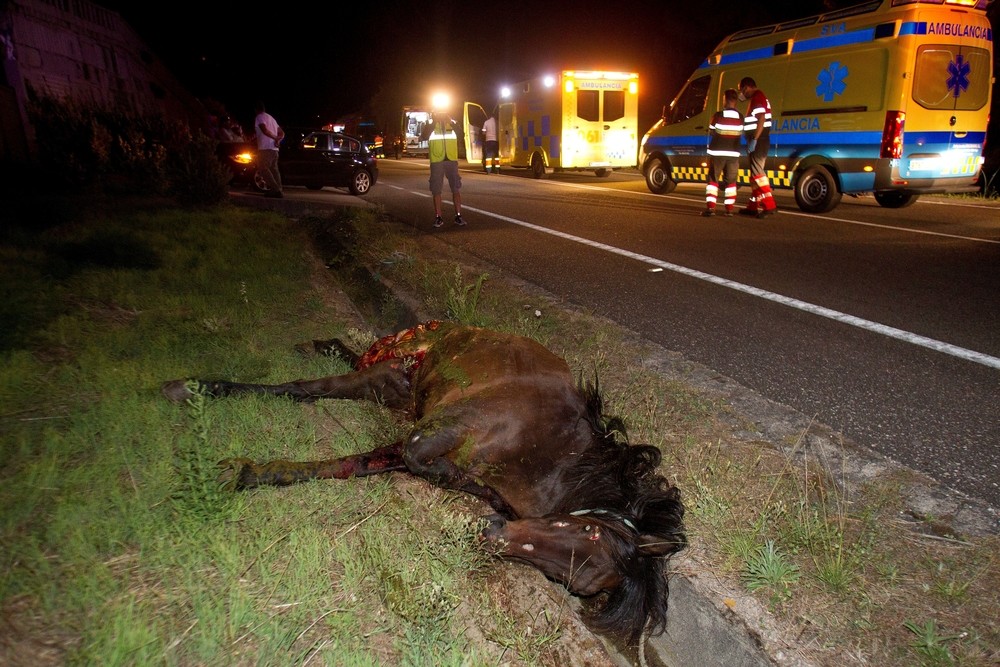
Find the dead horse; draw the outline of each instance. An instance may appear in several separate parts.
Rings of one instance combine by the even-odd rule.
[[[411,414],[414,424],[406,439],[365,453],[322,461],[253,463],[247,459],[223,460],[224,476],[237,489],[289,484],[316,478],[347,478],[403,470],[443,487],[467,492],[486,500],[498,514],[490,516],[481,537],[501,556],[529,563],[577,595],[594,599],[589,614],[594,627],[635,644],[643,632],[661,634],[666,624],[668,558],[686,545],[680,492],[656,471],[662,455],[654,446],[622,443],[623,423],[602,414],[602,399],[595,384],[575,383],[567,363],[532,339],[453,323],[432,321],[379,340],[360,357],[337,340],[313,343],[343,353],[357,370],[344,375],[270,385],[197,380],[200,391],[213,397],[258,392],[308,401],[324,398],[370,399]],[[177,380],[163,384],[163,395],[176,402],[190,398],[191,381]]]

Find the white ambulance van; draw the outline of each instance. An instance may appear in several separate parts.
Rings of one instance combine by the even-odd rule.
[[[812,17],[740,31],[724,39],[691,76],[660,119],[642,138],[639,161],[650,191],[668,193],[680,182],[707,181],[707,130],[712,114],[722,107],[723,90],[736,87],[744,76],[752,77],[771,102],[773,122],[766,170],[773,188],[793,188],[798,207],[807,212],[826,212],[837,206],[842,196],[872,193],[879,204],[891,208],[905,207],[923,193],[973,192],[980,168],[990,110],[993,77],[992,30],[985,12],[990,0],[876,0]],[[740,184],[750,183],[748,170],[740,169]]]
[[[607,176],[612,170],[637,167],[638,130],[638,74],[629,72],[564,70],[555,75],[543,76],[510,86],[507,94],[501,93],[497,116],[500,166],[528,168],[537,179],[543,177],[547,170],[593,170],[597,176]],[[484,107],[471,101],[464,104],[465,147],[469,162],[480,161],[482,154],[481,128],[487,116]]]

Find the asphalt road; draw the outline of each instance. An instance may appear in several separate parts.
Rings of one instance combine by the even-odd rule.
[[[777,195],[782,213],[770,219],[702,217],[702,188],[685,185],[669,196],[651,195],[638,174],[618,173],[603,179],[588,173],[560,173],[538,181],[521,172],[490,176],[473,170],[463,171],[463,214],[470,225],[433,230],[425,160],[380,160],[380,181],[365,199],[382,205],[391,215],[574,303],[608,317],[654,341],[828,425],[859,444],[928,474],[950,488],[1000,506],[1000,205],[928,197],[903,210],[882,209],[870,198],[848,199],[828,215],[801,214],[787,192]],[[341,200],[350,196],[330,189],[304,195]]]

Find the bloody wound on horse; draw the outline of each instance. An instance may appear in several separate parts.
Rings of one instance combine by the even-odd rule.
[[[311,462],[275,461],[259,464],[246,459],[223,460],[224,476],[235,489],[288,484],[318,478],[340,479],[404,470],[444,488],[461,490],[482,498],[495,510],[481,536],[500,556],[527,562],[580,596],[594,597],[590,619],[598,629],[636,643],[644,631],[657,635],[665,629],[667,602],[666,566],[670,555],[686,546],[681,495],[657,471],[661,456],[658,448],[618,441],[624,425],[602,415],[602,399],[596,386],[576,384],[566,362],[531,339],[447,322],[429,322],[382,339],[360,357],[335,340],[321,344],[347,356],[357,370],[344,375],[270,385],[198,380],[198,389],[211,397],[260,392],[307,401],[325,398],[369,399],[407,412],[415,422],[406,439],[362,454]],[[191,397],[189,381],[177,380],[163,384],[163,395],[177,402]]]

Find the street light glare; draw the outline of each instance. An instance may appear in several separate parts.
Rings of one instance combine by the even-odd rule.
[[[445,110],[449,109],[451,100],[449,94],[442,92],[437,92],[432,95],[432,107],[436,110]]]

